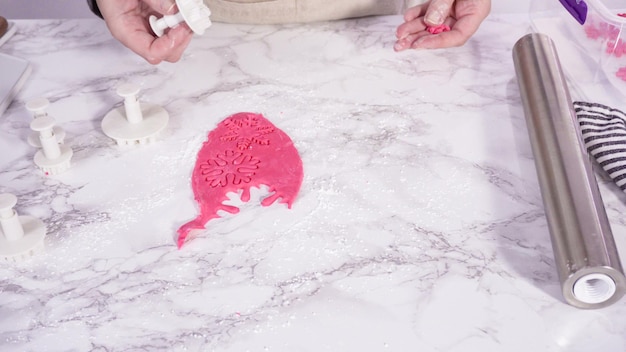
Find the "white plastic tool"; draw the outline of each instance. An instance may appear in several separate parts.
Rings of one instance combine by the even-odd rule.
[[[164,130],[169,121],[169,115],[166,110],[157,105],[148,103],[140,103],[137,98],[140,89],[138,85],[132,84],[124,84],[117,88],[117,94],[124,98],[124,105],[120,107],[115,108],[105,115],[101,125],[103,132],[108,136],[116,141],[118,145],[124,145],[147,144],[155,141],[162,130]]]
[[[45,116],[49,116],[48,115],[46,110],[50,104],[47,98],[34,98],[36,99],[29,100],[26,104],[26,109],[32,113],[34,119]],[[41,143],[39,139],[39,134],[33,131],[28,137],[28,143],[34,147],[41,148]],[[53,130],[59,144],[64,144],[65,132],[61,127],[55,126]]]
[[[59,174],[70,168],[70,163],[73,153],[72,149],[65,145],[60,145],[54,133],[55,120],[49,116],[42,116],[33,120],[30,125],[31,129],[38,133],[40,142],[42,149],[35,154],[34,161],[37,166],[47,175],[52,175]]]
[[[204,34],[205,30],[211,26],[210,16],[211,14],[210,9],[204,4],[202,0],[176,0],[176,4],[178,8],[179,12],[173,15],[166,15],[159,19],[155,16],[150,16],[149,21],[152,29],[155,34],[160,37],[164,34],[165,29],[174,27],[185,21],[193,32],[200,35]]]
[[[0,261],[19,262],[44,251],[44,240],[46,233],[46,229],[44,223],[40,220],[31,216],[19,216],[13,208],[17,203],[17,198],[13,194],[5,193],[0,195]]]

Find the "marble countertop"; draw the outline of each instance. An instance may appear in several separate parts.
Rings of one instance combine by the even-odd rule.
[[[110,37],[103,22],[96,19],[16,21],[18,32],[1,50],[31,61],[34,73],[0,120],[0,191],[17,194],[19,214],[37,216],[47,224],[46,252],[20,264],[0,264],[0,351],[599,351],[626,351],[626,299],[601,310],[580,310],[563,303],[511,56],[512,45],[530,29],[525,15],[493,15],[465,47],[443,50],[394,53],[394,32],[400,17],[383,17],[318,24],[277,26],[214,25],[204,36],[195,38],[180,63],[150,66]],[[205,230],[177,251],[175,230],[197,214],[190,181],[198,151],[208,132],[229,115],[243,111],[259,112],[291,137],[304,162],[304,182],[291,210],[281,203],[262,208],[263,189],[255,191],[247,204],[233,196],[231,203],[241,205],[241,213],[209,221]],[[118,148],[99,128],[104,114],[122,104],[114,89],[124,81],[141,85],[140,100],[161,105],[170,113],[170,124],[157,143],[136,148]],[[33,163],[34,149],[26,143],[31,117],[24,103],[40,96],[50,100],[49,112],[67,132],[66,144],[74,150],[72,169],[58,176],[44,176]],[[619,249],[626,258],[626,196],[600,176],[600,187]]]

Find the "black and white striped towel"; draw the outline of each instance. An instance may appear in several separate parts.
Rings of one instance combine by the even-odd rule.
[[[581,130],[582,138],[588,151],[595,159],[602,168],[607,172],[609,176],[622,190],[626,192],[626,114],[619,110],[600,104],[581,102],[574,102],[574,106],[576,114]]]

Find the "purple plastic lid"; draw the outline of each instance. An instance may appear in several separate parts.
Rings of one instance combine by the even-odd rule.
[[[587,4],[582,0],[559,0],[560,2],[567,10],[581,25],[585,23],[587,15],[588,9]]]

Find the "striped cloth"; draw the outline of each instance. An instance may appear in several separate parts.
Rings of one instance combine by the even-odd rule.
[[[614,109],[604,105],[584,102],[574,102],[574,107],[581,130],[582,138],[588,151],[595,159],[600,166],[607,172],[610,177],[622,190],[626,192],[626,114],[620,110]]]

